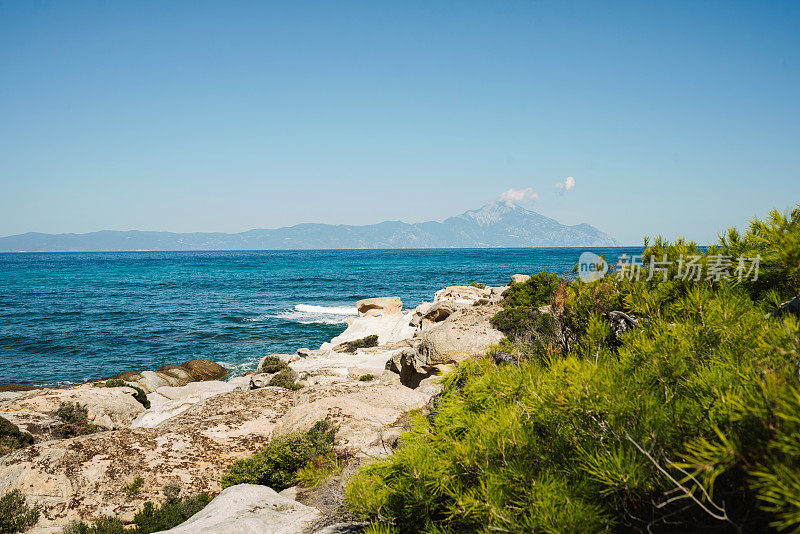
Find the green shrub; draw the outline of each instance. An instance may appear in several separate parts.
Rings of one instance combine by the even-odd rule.
[[[486,285],[482,283],[476,282],[474,282],[470,284],[470,287],[474,287],[480,289],[485,289],[486,287]]]
[[[351,341],[345,342],[336,347],[337,350],[341,352],[351,353],[355,353],[357,349],[374,347],[378,345],[378,335],[370,335],[363,338]]]
[[[128,385],[123,380],[119,379],[109,379],[111,380],[107,380],[104,384],[104,387],[112,388],[113,387],[124,387]]]
[[[364,374],[359,377],[359,381],[366,382],[371,381],[375,379],[375,376],[371,374]]]
[[[512,284],[503,295],[502,305],[503,309],[491,319],[491,324],[510,338],[527,338],[534,337],[546,345],[555,343],[558,327],[551,315],[539,311],[540,307],[553,304],[554,299],[559,289],[564,285],[565,281],[553,273],[543,271],[524,282]],[[547,341],[542,340],[546,337]]]
[[[301,389],[301,386],[296,383],[296,374],[289,368],[287,368],[273,376],[269,381],[268,386],[276,386],[291,390],[296,390]]]
[[[239,484],[255,484],[266,485],[277,491],[293,486],[297,480],[297,471],[315,457],[332,453],[335,433],[328,422],[320,420],[314,427],[304,434],[289,434],[275,438],[259,452],[250,457],[235,461],[221,478],[223,488]]]
[[[261,367],[261,372],[266,373],[276,373],[287,369],[288,365],[281,358],[277,356],[272,355],[264,357]]]
[[[647,243],[645,254],[716,253],[721,249],[754,250],[783,267],[766,267],[768,282],[653,280],[630,281],[611,278],[592,283],[551,283],[506,294],[504,303],[511,335],[531,329],[547,337],[547,326],[531,311],[549,299],[564,340],[561,352],[545,344],[520,345],[525,357],[518,366],[496,366],[489,358],[465,361],[443,380],[444,391],[432,414],[416,417],[393,455],[364,467],[350,480],[345,497],[349,508],[372,524],[372,532],[605,532],[609,531],[698,532],[800,531],[800,406],[798,319],[794,316],[771,318],[777,302],[794,291],[800,228],[793,218],[770,217],[767,223],[754,222],[747,234],[703,251],[686,241]],[[618,309],[639,317],[638,325],[609,343],[609,325],[604,313]]]
[[[179,525],[201,510],[213,500],[209,494],[203,493],[196,496],[170,500],[159,506],[149,502],[145,503],[144,508],[133,517],[136,525],[135,534],[148,534],[169,529]]]
[[[3,495],[0,499],[0,534],[11,534],[23,532],[37,523],[39,516],[39,511],[38,506],[29,507],[26,503],[23,495],[17,488]]]
[[[148,400],[146,392],[141,388],[137,386],[127,385],[136,391],[134,397],[137,401],[143,405],[145,409],[149,409],[151,405],[149,400]]]
[[[519,307],[528,308],[536,308],[547,305],[551,303],[556,292],[564,281],[556,274],[543,270],[542,272],[532,275],[531,278],[524,282],[512,284],[503,294],[505,308],[515,308]]]
[[[173,528],[179,525],[201,510],[211,502],[213,496],[203,493],[193,497],[187,497],[182,499],[170,492],[173,497],[168,499],[164,504],[156,505],[151,501],[146,502],[141,510],[134,515],[134,527],[126,529],[124,523],[116,517],[102,517],[90,525],[84,522],[73,521],[64,528],[63,534],[149,534]]]
[[[56,411],[56,416],[63,422],[54,428],[54,432],[58,437],[67,438],[90,434],[104,430],[104,428],[90,423],[88,419],[88,411],[85,405],[81,405],[78,403],[66,402],[68,403],[61,403],[59,407]]]
[[[123,522],[117,518],[109,516],[102,516],[90,525],[84,522],[78,521],[72,521],[65,526],[63,530],[63,534],[125,534],[126,530]],[[130,532],[136,532],[134,530]]]
[[[180,485],[174,482],[165,484],[162,489],[162,493],[164,496],[167,502],[171,502],[179,500],[182,489]]]
[[[143,478],[137,475],[131,483],[125,486],[126,492],[130,495],[134,495],[138,494],[144,482]]]
[[[15,450],[32,444],[34,440],[30,434],[22,431],[15,425],[3,417],[0,417],[0,456],[7,454]]]

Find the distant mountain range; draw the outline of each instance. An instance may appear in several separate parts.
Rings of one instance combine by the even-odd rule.
[[[277,229],[260,229],[237,233],[178,233],[154,231],[102,231],[83,234],[55,234],[29,233],[0,238],[0,252],[137,251],[223,250],[352,249],[455,248],[621,246],[616,239],[587,224],[568,226],[512,203],[496,201],[476,210],[466,212],[439,222],[427,222],[411,224],[398,221],[388,221],[372,225],[355,226],[305,223]]]

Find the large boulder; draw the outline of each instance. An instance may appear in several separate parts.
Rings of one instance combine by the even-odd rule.
[[[122,380],[140,387],[149,393],[165,386],[182,386],[192,382],[214,380],[219,380],[227,376],[228,371],[220,365],[207,359],[195,359],[176,366],[168,366],[155,371],[130,371],[108,378]]]
[[[417,323],[420,330],[409,348],[395,354],[386,364],[386,369],[399,374],[401,383],[411,388],[415,388],[425,379],[435,374],[449,370],[452,364],[471,357],[485,354],[490,347],[500,342],[505,336],[491,326],[490,319],[501,309],[496,305],[468,306],[444,300],[427,307],[418,317]]]
[[[249,484],[243,484],[226,488],[207,506],[184,523],[172,529],[163,532],[162,534],[261,534],[265,533],[276,534],[302,534],[312,523],[320,518],[321,512],[315,508],[306,506],[275,491],[268,487]]]
[[[495,307],[465,307],[450,315],[444,320],[429,327],[422,332],[418,352],[422,365],[428,367],[458,362],[472,356],[482,355],[493,345],[498,343],[505,337],[502,333],[492,327],[489,321],[499,309]]]
[[[458,305],[471,305],[482,299],[487,300],[491,297],[492,291],[492,287],[460,286],[449,286],[436,292],[434,296],[434,303],[447,302]]]
[[[404,314],[400,313],[388,315],[356,317],[350,320],[345,331],[333,338],[330,342],[322,344],[320,348],[323,352],[343,343],[363,339],[372,335],[378,335],[378,345],[390,345],[409,339],[415,334],[415,328],[410,323],[412,312]]]
[[[515,274],[511,276],[511,284],[522,283],[526,282],[532,278],[528,275],[522,274]]]
[[[384,316],[402,313],[402,300],[398,297],[376,297],[357,301],[356,306],[360,317]]]

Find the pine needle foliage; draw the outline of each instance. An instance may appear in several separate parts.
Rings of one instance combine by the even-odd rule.
[[[639,282],[610,277],[591,283],[561,279],[522,296],[517,289],[506,296],[504,321],[508,318],[509,345],[535,354],[520,354],[520,366],[496,366],[490,358],[466,361],[445,379],[441,399],[432,414],[417,417],[393,456],[367,465],[352,478],[345,494],[349,508],[370,523],[373,532],[695,532],[800,531],[800,353],[797,316],[773,317],[777,304],[797,294],[800,271],[800,210],[785,216],[773,212],[765,221],[754,221],[744,236],[730,230],[717,244],[703,249],[682,239],[670,244],[659,238],[645,244],[644,259],[696,255],[708,263],[713,255],[760,256],[764,280],[685,280],[644,276]],[[528,328],[542,328],[532,311],[548,303],[559,334],[540,344],[515,344],[515,337]],[[607,313],[616,310],[638,318],[638,326],[613,337]]]

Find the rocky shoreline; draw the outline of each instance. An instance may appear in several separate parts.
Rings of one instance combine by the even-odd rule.
[[[345,331],[317,349],[300,348],[296,354],[266,355],[252,374],[224,381],[226,369],[208,360],[196,360],[154,371],[128,372],[99,381],[68,387],[34,389],[15,387],[0,388],[0,416],[33,437],[33,443],[0,457],[0,495],[16,488],[40,508],[39,521],[30,532],[57,533],[71,520],[91,520],[108,514],[129,522],[146,501],[160,502],[164,485],[177,483],[186,494],[220,493],[206,509],[170,532],[337,532],[326,525],[336,521],[342,493],[331,485],[311,492],[295,488],[279,493],[263,486],[239,485],[222,490],[221,475],[236,460],[253,454],[275,437],[307,430],[323,419],[337,427],[336,450],[352,459],[349,466],[390,454],[414,410],[423,409],[440,390],[438,377],[463,359],[483,354],[504,337],[489,324],[506,288],[477,285],[446,287],[435,294],[433,301],[404,311],[399,297],[380,297],[357,302],[358,316],[349,320]],[[85,422],[93,432],[64,437],[58,409],[72,405],[85,407]],[[280,373],[291,377],[292,387],[272,386]],[[125,490],[137,478],[143,479],[136,493]]]

